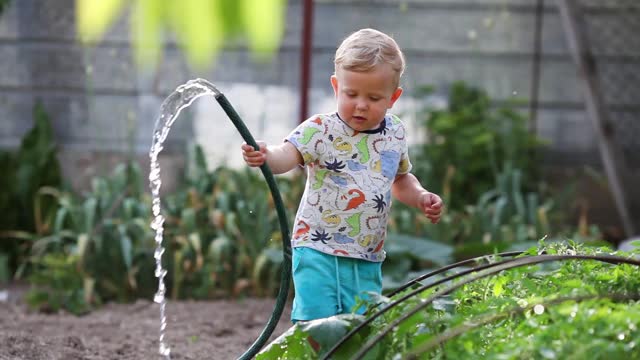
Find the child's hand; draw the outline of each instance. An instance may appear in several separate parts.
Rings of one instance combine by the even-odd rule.
[[[267,147],[266,143],[261,141],[256,142],[260,149],[257,152],[254,147],[244,142],[242,146],[243,157],[244,161],[251,167],[258,167],[264,164],[266,160]]]
[[[443,204],[441,198],[436,194],[429,192],[424,191],[421,195],[419,200],[418,207],[424,214],[428,218],[430,219],[433,224],[435,224],[439,222],[442,212],[442,206]]]

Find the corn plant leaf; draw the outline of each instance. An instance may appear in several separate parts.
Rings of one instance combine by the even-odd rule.
[[[189,207],[182,209],[181,216],[181,226],[183,230],[187,232],[191,232],[196,231],[197,227],[196,218],[196,209]]]
[[[58,210],[55,217],[53,229],[52,229],[54,233],[58,233],[64,229],[65,221],[69,213],[68,209],[66,207],[62,207],[58,209]]]
[[[83,233],[78,235],[77,240],[76,247],[79,258],[80,265],[82,266],[86,260],[89,241],[89,236],[85,233]]]
[[[82,231],[88,234],[91,234],[95,225],[98,203],[97,199],[93,197],[88,197],[85,201],[83,205],[83,211],[84,227]]]
[[[118,230],[120,237],[120,246],[124,263],[126,266],[127,270],[130,270],[132,265],[132,256],[133,248],[131,239],[128,234],[126,230],[126,226],[122,224],[118,226]]]

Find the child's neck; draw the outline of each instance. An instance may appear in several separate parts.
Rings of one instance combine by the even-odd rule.
[[[385,115],[376,128],[371,129],[359,131],[357,132],[369,134],[374,134],[382,132],[386,127]],[[348,124],[348,123],[343,120],[340,116],[338,112],[336,112],[336,115],[343,123],[351,128]]]

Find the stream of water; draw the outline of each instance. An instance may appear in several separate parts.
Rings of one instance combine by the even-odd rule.
[[[160,305],[159,354],[166,359],[170,359],[171,349],[165,339],[167,326],[166,309],[166,289],[164,279],[167,273],[162,264],[162,257],[165,250],[163,243],[164,218],[161,209],[160,189],[162,184],[161,177],[161,171],[158,157],[163,148],[163,144],[168,136],[171,127],[183,109],[189,106],[198,98],[205,95],[217,96],[221,93],[209,82],[203,79],[195,79],[177,87],[175,91],[167,97],[161,106],[159,115],[154,128],[151,148],[149,153],[150,159],[150,169],[149,178],[152,197],[152,210],[153,218],[151,226],[155,231],[155,241],[156,245],[154,256],[156,264],[155,275],[158,279],[158,289],[154,297],[154,302]]]

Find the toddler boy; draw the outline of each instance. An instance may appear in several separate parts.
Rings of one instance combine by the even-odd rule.
[[[263,142],[258,142],[259,151],[246,144],[242,145],[243,157],[248,166],[259,167],[266,161],[274,174],[286,173],[299,165],[305,166],[307,173],[306,187],[296,215],[292,237],[292,266],[295,294],[291,318],[293,322],[311,320],[351,312],[357,297],[366,298],[366,292],[382,293],[381,264],[385,257],[384,245],[392,195],[398,200],[419,210],[435,224],[441,217],[442,201],[439,196],[424,189],[411,170],[405,127],[399,118],[387,112],[403,93],[398,83],[405,67],[404,57],[396,42],[386,34],[372,29],[362,29],[346,37],[335,53],[335,72],[330,79],[337,102],[337,111],[329,114],[314,115],[291,132],[282,144],[268,146]],[[362,314],[364,308],[355,310]]]

